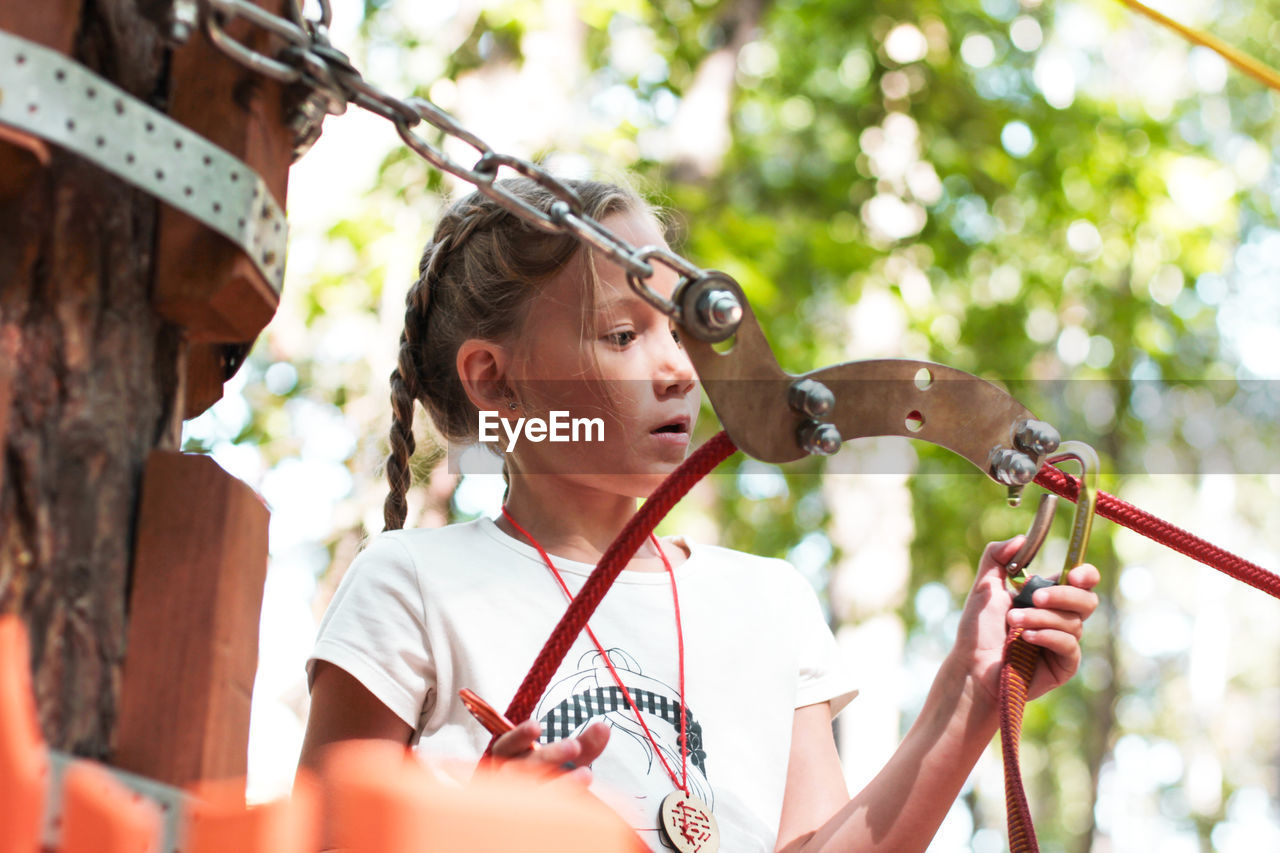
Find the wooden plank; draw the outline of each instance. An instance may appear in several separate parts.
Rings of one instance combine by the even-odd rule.
[[[0,29],[66,54],[70,56],[79,24],[83,0],[42,0],[42,2],[11,2],[0,4]]]
[[[250,702],[257,661],[258,625],[266,570],[268,511],[256,494],[205,456],[155,450],[147,461],[138,518],[126,658],[124,667],[118,745],[112,764],[171,785],[186,785],[197,780],[242,776],[246,773]]]
[[[196,33],[172,56],[170,116],[244,161],[263,178],[274,199],[284,208],[288,169],[292,161],[293,133],[287,126],[285,87],[240,65],[211,44],[202,31]],[[192,341],[251,342],[272,318],[279,298],[244,253],[221,235],[166,205],[161,211],[156,264],[155,306],[162,315],[185,328]],[[274,47],[266,31],[236,19],[228,24],[227,33],[248,47],[270,54]],[[283,0],[258,0],[258,4],[277,14],[285,14]]]
[[[49,165],[51,156],[48,145],[38,138],[5,125],[0,125],[0,199],[13,199],[22,195],[29,183],[39,171]]]
[[[185,370],[184,405],[183,419],[190,419],[198,416],[222,398],[226,376],[226,366],[221,344],[194,343],[189,345]]]

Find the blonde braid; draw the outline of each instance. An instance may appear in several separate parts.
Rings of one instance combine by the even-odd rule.
[[[385,465],[389,488],[384,504],[384,529],[402,529],[407,515],[407,492],[412,483],[412,472],[409,462],[417,447],[413,432],[414,402],[421,399],[425,404],[426,391],[421,380],[426,365],[420,363],[424,341],[428,335],[433,288],[454,252],[478,230],[488,227],[508,213],[502,208],[488,210],[473,210],[465,215],[446,215],[437,226],[437,231],[419,263],[419,277],[407,295],[404,327],[400,339],[397,366],[390,375],[390,397],[393,416],[389,437],[390,451]]]
[[[414,403],[421,395],[418,385],[418,368],[415,362],[415,354],[420,338],[425,334],[428,322],[427,310],[430,302],[430,286],[425,269],[420,269],[420,277],[410,290],[403,329],[400,339],[397,366],[390,375],[390,398],[393,416],[389,434],[390,451],[385,466],[389,489],[384,505],[384,530],[402,529],[407,515],[406,493],[411,484],[412,477],[409,461],[417,448],[413,430]]]

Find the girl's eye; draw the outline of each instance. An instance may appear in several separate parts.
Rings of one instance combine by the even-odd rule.
[[[678,344],[682,344],[680,332],[678,327],[672,324],[671,330],[671,334],[674,341]]]
[[[622,330],[624,331],[611,332],[605,336],[606,341],[618,347],[625,347],[636,339],[636,332],[632,330]]]

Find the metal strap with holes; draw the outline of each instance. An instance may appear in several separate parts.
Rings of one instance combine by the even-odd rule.
[[[183,848],[184,825],[192,798],[191,794],[178,788],[106,765],[96,765],[109,772],[115,780],[129,790],[155,804],[161,813],[163,833],[161,846],[153,853],[179,853]],[[51,769],[44,813],[42,842],[47,850],[57,850],[63,810],[63,781],[66,771],[72,764],[87,760],[51,749],[49,756]]]
[[[284,214],[259,175],[242,161],[64,55],[0,29],[0,121],[73,152],[224,235],[248,255],[273,290],[279,294],[283,280],[287,230]]]

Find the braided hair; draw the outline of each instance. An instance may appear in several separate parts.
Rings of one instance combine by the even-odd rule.
[[[390,377],[390,396],[393,415],[386,471],[390,491],[384,503],[385,529],[402,529],[407,513],[406,495],[412,479],[409,462],[416,448],[413,429],[414,401],[423,404],[443,439],[464,444],[477,440],[478,412],[467,396],[455,367],[460,344],[472,338],[506,342],[519,333],[527,304],[541,284],[565,267],[581,246],[574,237],[544,232],[526,223],[477,191],[451,204],[442,214],[420,260],[418,279],[408,293],[397,364]],[[583,213],[597,220],[617,213],[647,209],[638,196],[628,188],[602,182],[565,180],[583,200]],[[535,208],[547,212],[557,198],[530,179],[501,180],[501,186]]]

